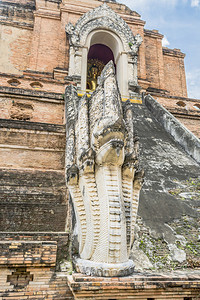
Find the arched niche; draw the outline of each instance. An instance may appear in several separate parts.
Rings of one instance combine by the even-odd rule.
[[[104,3],[103,5],[88,12],[82,16],[74,27],[70,22],[66,26],[66,32],[69,38],[70,46],[69,74],[77,83],[78,88],[83,92],[86,90],[87,62],[88,53],[91,46],[95,44],[103,44],[110,48],[113,53],[117,71],[117,78],[120,91],[123,97],[127,97],[138,87],[137,76],[137,60],[138,50],[143,38],[138,35],[134,36],[131,30],[123,19]]]
[[[95,30],[90,33],[87,38],[85,47],[83,48],[82,53],[82,63],[81,68],[82,66],[81,83],[81,89],[83,92],[86,88],[87,68],[87,63],[88,53],[91,47],[96,44],[102,44],[108,47],[112,51],[114,58],[114,62],[116,66],[117,78],[120,91],[123,96],[128,95],[128,60],[127,55],[124,50],[123,44],[120,38],[114,33],[110,31],[104,30],[100,29],[102,30]]]

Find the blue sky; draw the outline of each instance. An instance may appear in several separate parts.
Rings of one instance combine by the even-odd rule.
[[[185,63],[186,75],[188,91],[188,97],[200,99],[200,0],[119,0],[118,2],[124,3],[133,10],[138,12],[141,16],[142,20],[146,21],[145,29],[156,29],[165,36],[164,41],[164,46],[171,48],[176,48],[181,49],[182,52],[186,54]]]

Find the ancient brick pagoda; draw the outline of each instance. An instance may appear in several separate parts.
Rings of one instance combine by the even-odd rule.
[[[184,64],[184,54],[178,49],[162,48],[162,34],[155,30],[144,29],[145,24],[138,13],[115,1],[85,0],[76,1],[66,0],[10,0],[0,2],[1,15],[0,100],[0,179],[0,249],[0,299],[182,299],[200,299],[199,246],[200,152],[200,100],[187,98],[187,93]]]

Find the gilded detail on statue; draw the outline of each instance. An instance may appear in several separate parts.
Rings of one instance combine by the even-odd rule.
[[[87,89],[88,91],[92,91],[96,90],[98,80],[98,76],[100,76],[102,71],[104,67],[105,66],[103,62],[97,59],[90,59],[88,60],[87,71]]]

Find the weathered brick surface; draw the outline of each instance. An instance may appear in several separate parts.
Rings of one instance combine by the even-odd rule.
[[[14,233],[1,233],[0,236],[5,240],[0,242],[0,298],[3,299],[60,299],[73,299],[73,297],[67,283],[67,274],[55,272],[55,268],[57,255],[57,241],[49,241],[48,239],[58,239],[60,246],[66,242],[67,235],[63,233],[59,233],[55,234],[51,233],[43,233],[39,234],[33,233],[22,233],[18,235]],[[42,240],[40,239],[47,239],[47,241]],[[16,236],[18,239],[14,240]]]
[[[33,168],[42,169],[63,170],[64,166],[65,137],[65,130],[63,126],[51,124],[27,122],[12,120],[1,119],[0,132],[0,153],[1,151],[0,161],[1,167],[20,168]],[[26,112],[29,109],[25,108]]]
[[[64,120],[64,100],[62,94],[41,92],[34,92],[29,90],[13,88],[9,88],[5,87],[0,89],[0,108],[1,118],[7,119],[24,120],[28,120],[34,122],[38,122],[56,124],[63,124]]]
[[[2,231],[64,231],[65,229],[67,213],[67,198],[64,175],[62,172],[45,171],[39,171],[11,170],[1,169],[0,176],[1,177],[0,184],[0,227]]]
[[[34,20],[33,13],[34,9],[35,11],[35,1],[31,0],[26,1],[24,0],[17,1],[5,0],[7,1],[2,0],[0,4],[0,15],[4,17],[7,21],[20,22],[26,23],[27,25],[29,24],[33,24],[33,18]]]
[[[40,13],[35,14],[35,21],[34,26],[35,30],[33,33],[32,47],[30,61],[30,69],[38,71],[52,72],[52,69],[58,67],[58,66],[63,67],[60,62],[58,65],[58,57],[59,51],[60,37],[59,32],[65,29],[60,27],[60,19],[59,12],[52,12],[52,17],[46,18],[44,12],[41,16]],[[46,14],[48,17],[51,12]]]
[[[1,25],[0,29],[1,35],[1,40],[0,49],[1,53],[0,66],[0,71],[2,72],[18,74],[22,74],[23,70],[27,69],[29,64],[30,50],[32,35],[32,30],[29,29],[13,27],[5,25]]]
[[[123,278],[101,278],[85,276],[81,274],[75,274],[71,276],[68,276],[70,286],[76,299],[139,299],[143,300],[150,299],[172,299],[179,300],[186,299],[183,297],[193,297],[198,299],[200,291],[200,278],[198,273],[184,274],[166,274],[165,275],[159,274],[151,275],[153,274],[133,274],[132,276]]]
[[[193,133],[200,139],[200,117],[194,118],[196,117],[190,117],[189,115],[189,117],[182,115],[174,114],[179,121],[187,128]]]
[[[0,209],[0,218],[1,230],[18,231],[24,230],[41,231],[64,231],[67,212],[67,197],[65,185],[64,173],[59,171],[43,171],[46,169],[53,169],[58,170],[64,168],[64,159],[65,129],[61,126],[52,124],[36,123],[6,120],[1,119],[0,126],[0,136],[1,166],[12,168],[17,166],[18,170],[6,170],[1,169],[0,175],[1,179],[0,186],[0,196],[1,200]],[[43,169],[40,171],[21,170],[18,168],[28,168],[26,167]]]
[[[48,241],[49,242],[29,241],[0,241],[0,247],[1,251],[0,258],[0,267],[5,266],[26,266],[24,267],[31,266],[55,266],[56,262],[57,244],[56,242],[52,242]]]
[[[185,54],[181,53],[179,49],[169,50],[171,49],[164,48],[163,51],[164,66],[165,66],[164,70],[165,74],[165,84],[164,88],[169,91],[170,91],[170,94],[174,96],[178,96],[187,97],[187,93],[186,80],[185,73],[184,60]]]
[[[56,241],[57,245],[57,255],[56,259],[57,269],[59,264],[63,259],[69,259],[69,254],[68,250],[69,244],[69,233],[65,232],[14,232],[2,232],[1,230],[0,235],[0,240],[2,241],[6,241],[10,242],[15,241],[20,241],[24,242],[26,241],[30,242],[35,241],[41,242],[42,241],[48,241],[46,242],[52,241]]]
[[[9,145],[15,145],[22,146],[30,148],[39,148],[56,150],[65,151],[65,130],[64,126],[55,125],[39,123],[29,122],[24,122],[13,120],[0,119],[0,144]]]
[[[65,86],[63,83],[64,82],[64,78],[67,74],[65,70],[60,70],[56,69],[56,70],[58,74],[57,76],[61,76],[57,79],[54,79],[54,73],[48,73],[42,72],[38,73],[34,72],[24,72],[24,75],[13,75],[4,73],[0,73],[1,83],[2,86],[6,87],[15,88],[15,86],[19,89],[24,89],[29,90],[29,93],[33,92],[44,92],[55,93],[53,92],[64,94]],[[60,72],[64,72],[62,78]]]
[[[24,70],[28,67],[30,53],[30,49],[32,37],[33,21],[33,12],[35,9],[35,5],[34,1],[30,0],[28,1],[1,1],[0,6],[1,25],[0,27],[1,37],[0,50],[1,54],[0,65],[1,72],[20,74]]]
[[[67,275],[62,273],[55,272],[52,268],[46,267],[36,268],[32,267],[28,267],[24,269],[18,268],[13,268],[9,269],[1,268],[0,271],[0,296],[2,300],[11,300],[9,299],[18,300],[24,299],[28,300],[33,299],[39,300],[52,299],[50,300],[56,299],[69,300],[74,298],[69,288],[67,281]]]
[[[145,52],[146,58],[147,79],[150,83],[150,86],[152,86],[156,88],[162,88],[163,84],[163,61],[161,61],[161,57],[162,51],[161,45],[162,35],[156,32],[147,30],[146,29],[144,38],[146,50]]]

